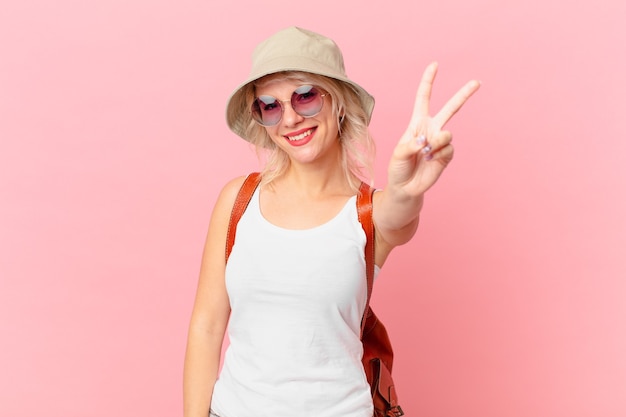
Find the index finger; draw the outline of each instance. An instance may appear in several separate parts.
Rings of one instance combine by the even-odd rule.
[[[413,113],[412,120],[415,120],[420,117],[427,117],[429,114],[430,101],[433,83],[437,72],[438,63],[434,62],[429,65],[425,69],[418,87]]]
[[[453,96],[433,118],[436,125],[441,128],[458,112],[465,103],[480,87],[480,82],[473,80],[467,83],[453,95]]]

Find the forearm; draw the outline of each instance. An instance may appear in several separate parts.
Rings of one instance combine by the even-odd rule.
[[[390,185],[382,191],[375,193],[375,208],[373,213],[378,239],[392,247],[404,244],[410,240],[416,232],[419,221],[420,213],[424,203],[424,195],[411,196],[401,192]]]
[[[189,331],[187,347],[184,366],[183,387],[183,395],[184,417],[208,417],[210,405],[214,385],[218,375],[221,352],[221,345],[222,335],[213,334],[205,330],[195,329],[192,326]]]
[[[418,219],[424,204],[424,193],[416,195],[411,195],[406,193],[399,187],[395,187],[389,184],[380,194],[380,201],[377,208],[379,216],[377,216],[377,226],[390,231],[395,231],[402,230]]]

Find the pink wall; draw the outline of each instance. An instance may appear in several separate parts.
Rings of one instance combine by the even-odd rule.
[[[409,416],[554,417],[626,416],[626,237],[624,96],[626,3],[618,0],[582,3],[559,0],[379,2],[363,8],[361,1],[251,2],[111,0],[98,2],[33,0],[4,2],[0,18],[0,416],[175,416],[181,412],[181,373],[186,331],[206,226],[216,194],[226,179],[258,168],[254,153],[225,128],[223,107],[231,88],[246,76],[252,45],[276,30],[294,24],[330,35],[343,47],[349,74],[372,91],[378,102],[371,127],[378,143],[377,184],[384,185],[386,159],[408,120],[420,72],[431,59],[441,63],[434,95],[438,105],[469,77],[483,80],[483,87],[449,127],[455,132],[456,159],[427,200],[419,235],[390,258],[374,295],[376,308],[387,323],[397,350],[396,376],[403,405]]]

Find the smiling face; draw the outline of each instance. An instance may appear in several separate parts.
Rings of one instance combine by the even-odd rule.
[[[329,157],[336,161],[340,161],[341,147],[339,139],[337,116],[333,110],[332,97],[324,91],[323,104],[321,110],[313,116],[305,117],[294,111],[291,102],[292,93],[306,85],[311,85],[311,82],[285,78],[280,76],[269,76],[256,83],[255,97],[270,96],[280,100],[283,108],[282,117],[276,125],[265,127],[268,136],[277,147],[286,153],[292,163],[306,164],[326,161]]]

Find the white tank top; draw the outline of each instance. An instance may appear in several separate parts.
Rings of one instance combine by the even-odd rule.
[[[226,284],[232,310],[228,330],[230,344],[226,352],[222,370],[214,388],[211,406],[213,412],[222,417],[371,417],[373,412],[371,395],[361,361],[360,324],[366,301],[366,289],[364,247],[366,238],[358,220],[355,197],[350,198],[339,214],[325,224],[307,230],[290,230],[277,227],[263,218],[259,206],[259,192],[258,188],[238,225],[236,239],[226,269]]]

